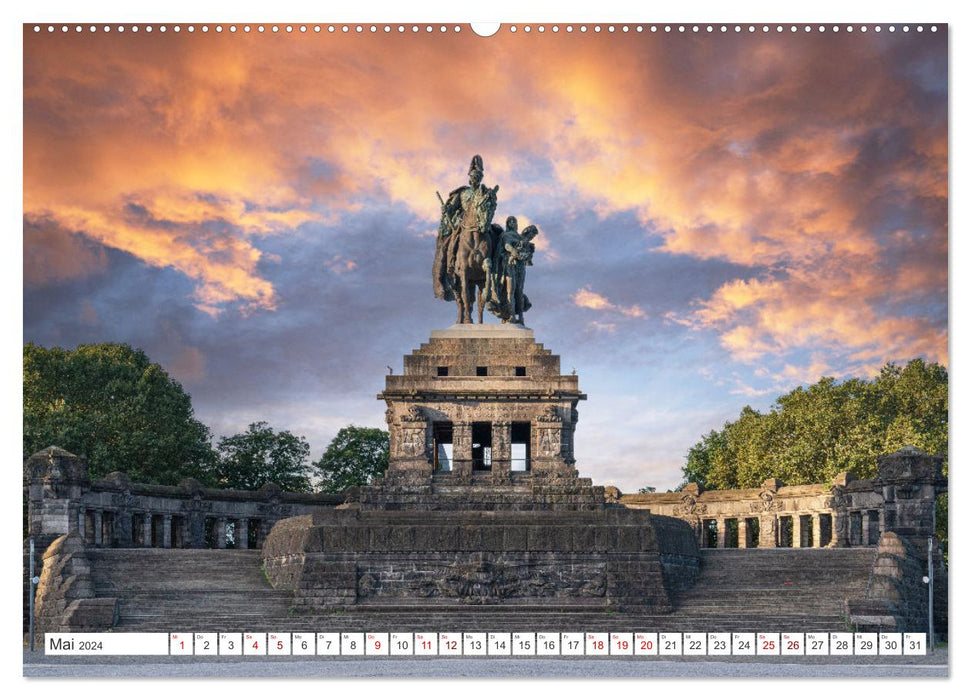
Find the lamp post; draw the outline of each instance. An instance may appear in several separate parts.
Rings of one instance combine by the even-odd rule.
[[[928,643],[930,649],[933,650],[934,646],[934,623],[933,619],[934,611],[934,577],[933,554],[933,539],[932,535],[927,541],[928,546],[927,551],[927,564],[928,574],[923,578],[928,587],[928,630],[929,634]]]

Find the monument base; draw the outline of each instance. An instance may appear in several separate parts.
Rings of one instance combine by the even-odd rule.
[[[294,610],[307,614],[366,605],[424,606],[485,605],[563,607],[667,614],[673,609],[669,591],[681,586],[686,571],[697,570],[698,552],[689,528],[665,532],[666,544],[660,547],[650,513],[620,507],[588,511],[427,511],[423,512],[351,510],[324,511],[281,521],[273,528],[263,548],[263,561],[268,580],[277,588],[294,590]]]

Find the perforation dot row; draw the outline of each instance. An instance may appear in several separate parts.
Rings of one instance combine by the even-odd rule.
[[[462,32],[461,26],[431,25],[229,25],[172,26],[106,25],[102,26],[34,25],[32,30],[36,33],[75,32],[113,32],[150,33],[154,31],[179,33],[183,31],[190,33],[200,32],[259,33],[359,33],[434,33]],[[550,25],[510,25],[504,29],[510,33],[522,32],[527,33],[563,32],[624,33],[727,33],[814,32],[867,32],[871,30],[878,33],[885,30],[892,33],[896,32],[925,31],[925,25],[891,25],[884,27],[880,25],[688,25],[591,25]],[[937,25],[928,26],[930,32],[938,32]]]

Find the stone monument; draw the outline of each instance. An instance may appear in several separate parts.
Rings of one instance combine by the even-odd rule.
[[[605,497],[605,489],[578,475],[574,455],[574,436],[582,394],[576,374],[561,375],[559,358],[534,340],[534,332],[521,324],[529,303],[523,292],[524,269],[532,260],[535,226],[519,232],[516,218],[508,217],[505,230],[492,224],[499,188],[483,186],[483,160],[477,155],[471,161],[469,186],[457,188],[444,199],[432,273],[435,296],[458,302],[459,324],[432,332],[429,340],[404,358],[404,374],[387,376],[383,393],[390,436],[390,464],[384,478],[352,492],[339,508],[277,522],[263,547],[264,567],[273,586],[294,590],[294,609],[302,613],[361,606],[493,605],[666,612],[673,609],[669,592],[691,582],[698,566],[698,547],[692,529],[680,520],[629,509]],[[485,307],[505,323],[482,324]],[[471,323],[471,306],[477,293],[480,323]]]

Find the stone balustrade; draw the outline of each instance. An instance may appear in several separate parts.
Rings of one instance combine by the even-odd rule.
[[[25,464],[24,482],[28,506],[28,534],[45,546],[62,534],[75,533],[88,545],[104,547],[215,548],[260,548],[271,528],[280,519],[335,507],[344,502],[344,495],[285,492],[271,483],[256,491],[247,491],[205,488],[195,479],[187,479],[175,487],[132,482],[126,474],[116,471],[103,479],[89,480],[84,460],[62,449],[52,447],[32,455]]]
[[[947,482],[942,473],[942,457],[929,455],[910,446],[890,454],[878,457],[876,479],[857,479],[849,472],[840,473],[830,484],[786,486],[778,479],[767,479],[760,488],[706,491],[697,484],[689,484],[679,492],[646,494],[618,495],[617,501],[628,508],[647,509],[656,514],[680,518],[693,526],[701,547],[710,548],[792,547],[797,548],[875,546],[886,531],[906,536],[929,536],[934,534],[934,509],[937,496],[946,491]]]
[[[768,479],[758,489],[707,490],[690,483],[679,492],[623,495],[608,487],[619,505],[681,519],[691,524],[702,548],[794,547],[799,548],[874,546],[887,531],[906,536],[928,536],[934,534],[934,509],[937,496],[947,490],[947,481],[942,475],[942,458],[907,447],[878,459],[877,478],[862,480],[845,471],[828,484],[787,486],[777,479]],[[335,507],[345,502],[345,494],[288,493],[271,484],[257,491],[208,489],[190,478],[176,487],[134,483],[123,473],[115,472],[100,480],[88,480],[83,459],[53,446],[32,456],[25,465],[29,533],[45,546],[60,534],[76,533],[89,545],[110,547],[215,548],[260,548],[273,525],[280,519]]]

